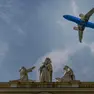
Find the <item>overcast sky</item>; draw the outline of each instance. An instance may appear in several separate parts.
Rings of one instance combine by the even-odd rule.
[[[48,56],[51,58],[53,66],[53,72],[54,70],[53,76],[53,80],[57,77],[62,77],[63,75],[63,68],[66,64],[72,68],[76,77],[77,80],[86,81],[94,81],[94,29],[88,28],[86,28],[84,34],[83,43],[79,43],[78,38],[78,32],[74,30],[73,31],[73,26],[76,26],[76,24],[68,21],[63,18],[62,16],[66,14],[70,14],[79,17],[77,16],[81,13],[87,13],[90,9],[94,7],[94,0],[0,0],[0,81],[2,82],[6,81],[19,79],[19,68],[22,66],[26,66],[24,67],[29,68],[35,65],[36,67],[35,71],[29,74],[30,79],[37,80],[38,80],[38,69],[41,63],[42,63],[46,56]],[[94,22],[94,14],[90,19],[90,21]]]

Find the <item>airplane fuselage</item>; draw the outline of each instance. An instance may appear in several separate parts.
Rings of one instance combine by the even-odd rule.
[[[78,31],[79,39],[80,42],[82,42],[83,36],[83,32],[86,27],[88,27],[94,29],[94,23],[90,22],[89,21],[90,18],[94,12],[94,8],[93,7],[90,11],[85,14],[85,15],[81,13],[80,15],[79,13],[79,16],[80,18],[70,15],[63,15],[64,18],[68,20],[76,23],[77,24],[77,28],[76,26],[74,27],[73,28],[73,29]]]
[[[79,25],[84,26],[82,27],[87,27],[94,28],[94,23],[90,22],[85,22],[85,21],[80,19],[80,18],[70,15],[64,15],[63,17],[68,20],[74,22]]]

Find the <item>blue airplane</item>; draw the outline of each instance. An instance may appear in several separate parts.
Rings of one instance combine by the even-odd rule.
[[[94,23],[90,22],[89,21],[90,18],[94,12],[94,8],[92,8],[89,12],[85,14],[85,15],[81,13],[80,15],[79,13],[79,16],[80,18],[70,15],[63,15],[64,18],[68,20],[76,23],[77,25],[77,27],[73,27],[73,29],[78,31],[79,37],[79,41],[82,42],[83,34],[83,32],[85,28],[86,27],[94,29]]]

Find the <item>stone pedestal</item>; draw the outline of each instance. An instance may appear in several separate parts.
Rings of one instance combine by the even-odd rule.
[[[13,93],[18,94],[94,94],[94,82],[82,82],[78,81],[64,82],[61,83],[59,82],[43,83],[39,82],[25,82],[15,81],[12,81],[8,82],[0,83],[0,94],[15,94]]]

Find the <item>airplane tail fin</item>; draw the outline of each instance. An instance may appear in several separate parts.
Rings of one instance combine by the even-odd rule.
[[[79,30],[78,27],[74,26],[76,27],[73,27],[73,29],[78,31]]]

